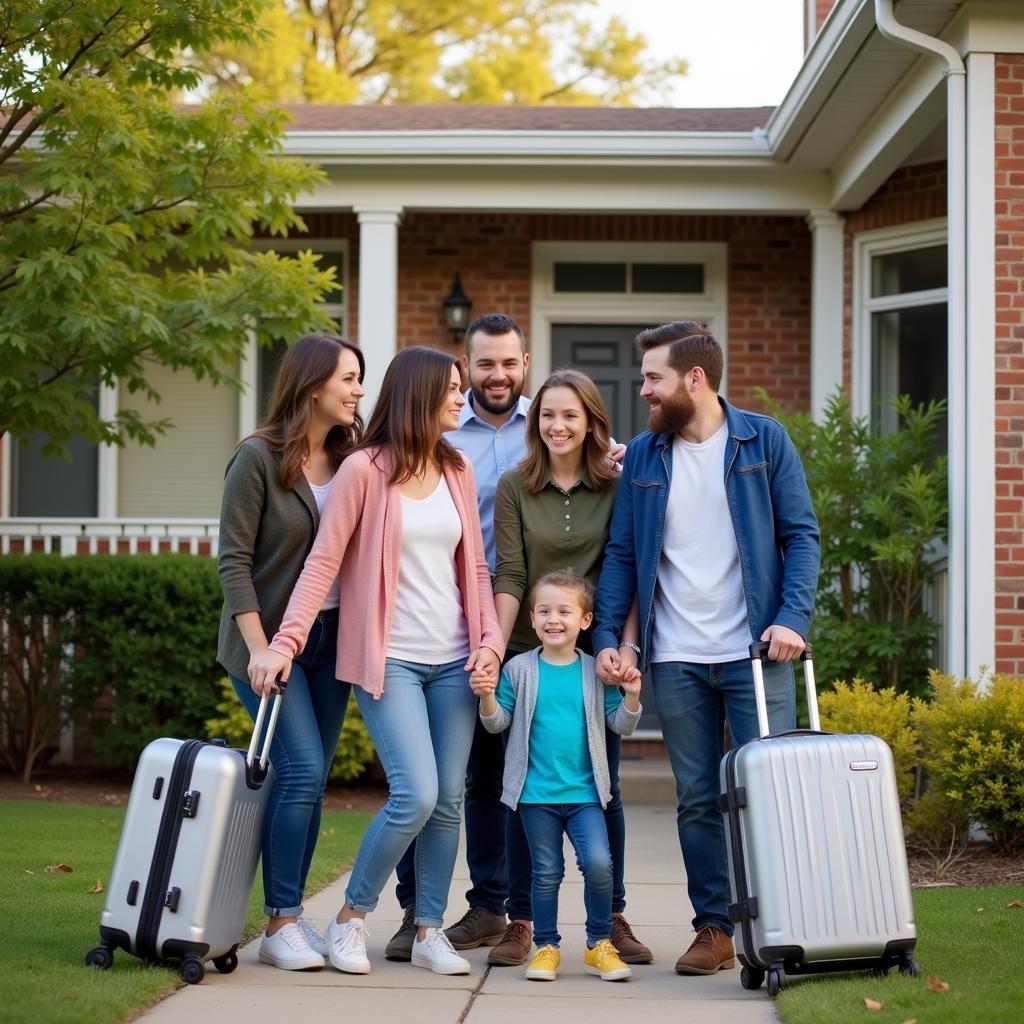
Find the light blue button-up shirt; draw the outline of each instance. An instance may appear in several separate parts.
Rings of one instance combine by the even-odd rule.
[[[526,426],[530,399],[521,395],[511,415],[500,427],[496,428],[478,417],[473,407],[472,391],[467,391],[458,429],[445,432],[445,438],[466,456],[474,468],[483,541],[489,568],[493,576],[496,563],[494,532],[494,499],[499,478],[506,471],[515,467],[526,454]]]

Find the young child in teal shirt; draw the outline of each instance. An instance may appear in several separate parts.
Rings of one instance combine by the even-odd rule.
[[[640,673],[633,667],[621,689],[603,684],[596,677],[594,659],[574,647],[580,632],[591,624],[595,591],[590,583],[569,569],[542,576],[531,594],[531,623],[542,646],[508,661],[495,690],[495,684],[471,679],[474,692],[480,696],[480,718],[487,731],[496,733],[512,726],[505,757],[502,802],[520,814],[530,849],[533,867],[531,894],[537,951],[525,975],[529,980],[555,980],[560,961],[557,921],[558,890],[564,874],[562,834],[568,834],[584,877],[587,944],[584,957],[586,971],[608,981],[627,980],[632,974],[612,944],[612,863],[603,810],[611,795],[604,734],[605,721],[613,731],[628,736],[640,720]]]

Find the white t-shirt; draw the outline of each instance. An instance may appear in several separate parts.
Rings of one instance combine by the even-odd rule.
[[[736,541],[724,484],[724,457],[729,436],[726,422],[713,436],[701,443],[690,443],[677,435],[672,444],[672,473],[666,513],[665,530],[655,589],[652,658],[655,662],[681,661],[710,664],[747,658],[751,638]]]
[[[443,474],[433,493],[425,499],[417,500],[402,495],[402,534],[395,611],[386,653],[390,657],[422,664],[438,665],[469,657],[469,639],[455,562],[456,551],[462,538],[462,523]]]
[[[322,485],[315,484],[307,480],[315,500],[319,515],[322,517],[325,504],[333,482],[333,479]],[[336,577],[321,607],[321,611],[328,611],[338,608],[340,604],[340,579]]]

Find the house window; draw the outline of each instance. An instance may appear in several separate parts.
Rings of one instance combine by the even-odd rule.
[[[576,293],[700,295],[705,291],[704,265],[700,263],[640,262],[554,261],[553,266],[553,290],[555,294]]]
[[[860,251],[858,283],[861,296],[859,325],[856,334],[855,360],[861,363],[858,385],[860,412],[870,414],[873,424],[882,431],[898,430],[899,424],[890,402],[894,396],[908,394],[915,405],[946,399],[948,371],[947,348],[947,251],[944,228],[938,229],[873,233],[857,238]],[[947,451],[947,434],[944,420],[936,443],[941,453]],[[865,409],[863,398],[869,398],[869,408]]]

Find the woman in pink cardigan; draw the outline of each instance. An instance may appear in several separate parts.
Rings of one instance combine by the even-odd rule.
[[[252,660],[249,673],[255,690],[287,680],[294,656],[301,650],[325,594],[339,575],[341,599],[337,679],[354,684],[358,705],[388,777],[389,798],[364,835],[340,911],[325,933],[331,965],[344,972],[367,973],[365,915],[375,908],[384,885],[412,840],[418,835],[413,964],[443,974],[468,974],[471,965],[455,953],[441,928],[457,851],[463,788],[476,717],[476,700],[469,686],[469,674],[496,681],[504,644],[496,617],[478,517],[475,484],[471,468],[441,434],[457,427],[464,402],[456,360],[438,351],[417,346],[401,351],[389,366],[363,439],[341,465],[326,504],[315,541],[270,648]]]

